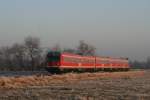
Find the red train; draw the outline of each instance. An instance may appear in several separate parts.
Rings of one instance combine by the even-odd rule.
[[[62,53],[54,51],[53,52],[49,52],[47,55],[47,63],[46,70],[50,72],[51,73],[57,73],[69,71],[81,71],[79,72],[87,71],[89,72],[102,70],[107,71],[115,71],[119,70],[121,71],[125,71],[129,70],[130,66],[129,68],[129,62],[127,58],[119,58],[105,57],[89,56],[83,56],[74,54],[66,53]]]

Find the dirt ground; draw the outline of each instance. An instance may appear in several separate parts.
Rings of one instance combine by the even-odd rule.
[[[24,76],[18,77],[0,77],[0,100],[150,100],[150,71],[130,71],[128,72],[111,72],[113,73],[106,72],[88,73],[74,74],[70,73],[62,75],[54,75],[50,76],[46,75]]]

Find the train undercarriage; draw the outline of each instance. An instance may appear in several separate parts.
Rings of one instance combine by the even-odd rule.
[[[71,72],[83,73],[84,72],[115,72],[124,71],[128,71],[131,69],[127,68],[94,68],[96,69],[92,68],[77,68],[79,69],[75,68],[62,68],[64,69],[57,67],[47,67],[45,68],[49,73],[53,74],[57,74]]]

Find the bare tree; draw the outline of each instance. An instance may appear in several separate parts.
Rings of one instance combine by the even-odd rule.
[[[25,64],[24,64],[25,50],[25,46],[23,44],[19,44],[18,43],[14,44],[11,48],[11,52],[13,53],[13,57],[15,58],[13,58],[16,66],[23,67],[24,67]]]
[[[37,67],[40,57],[41,50],[40,45],[40,39],[36,37],[32,37],[30,36],[26,38],[25,39],[25,46],[26,52],[25,52],[29,58],[30,62],[31,62],[32,70],[36,69],[35,68],[36,65]]]
[[[147,59],[146,64],[146,68],[150,68],[150,56],[148,56]]]
[[[79,43],[79,46],[77,48],[78,53],[82,55],[88,55],[92,56],[96,54],[95,53],[96,48],[94,46],[84,42],[82,39]]]
[[[0,54],[1,63],[1,67],[5,67],[4,70],[10,69],[8,70],[13,70],[13,66],[12,62],[13,64],[12,59],[13,59],[12,54],[11,48],[7,46],[2,47],[0,48],[1,56]],[[8,67],[9,67],[9,68],[8,69]]]

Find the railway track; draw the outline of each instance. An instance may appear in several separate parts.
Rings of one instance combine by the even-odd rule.
[[[46,71],[1,71],[0,73],[0,77],[14,77],[29,76],[34,76],[32,75],[39,76],[44,76],[59,75],[70,74],[71,73],[76,74],[80,74],[89,73],[87,72],[70,72],[57,74],[53,74]],[[145,70],[137,69],[129,69],[131,70],[127,71],[128,72],[140,71],[144,71]],[[90,72],[91,74],[94,73],[106,73],[110,72],[111,73],[111,71],[100,71],[96,72]],[[124,72],[122,71],[113,71],[112,73],[117,72]]]

